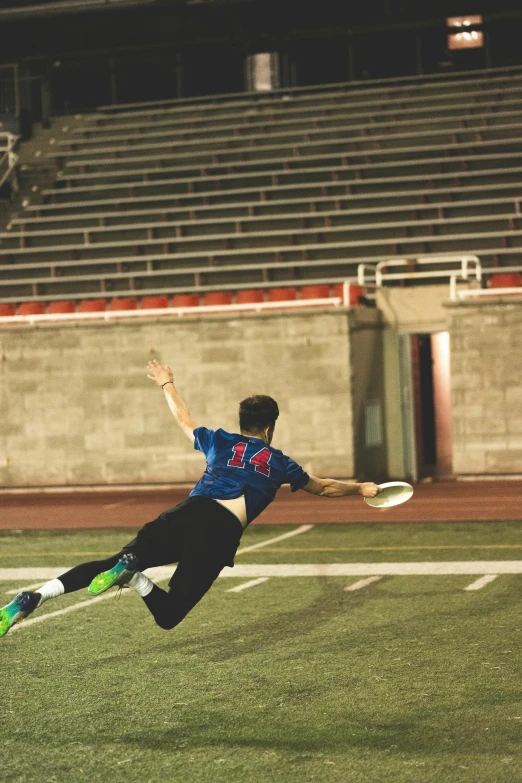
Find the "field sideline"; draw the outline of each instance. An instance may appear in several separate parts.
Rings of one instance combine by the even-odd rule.
[[[258,783],[311,781],[451,783],[511,783],[522,778],[522,695],[520,689],[520,583],[522,572],[522,522],[493,523],[267,526],[254,526],[246,532],[235,563],[176,630],[167,633],[156,627],[135,591],[124,590],[120,601],[113,591],[95,600],[80,591],[48,603],[0,641],[1,679],[0,718],[3,752],[0,761],[0,781],[16,783],[75,783],[80,780],[137,783]],[[133,529],[1,532],[0,599],[4,604],[18,590],[85,560],[108,556],[135,534]],[[156,569],[155,580],[167,579],[173,569]]]

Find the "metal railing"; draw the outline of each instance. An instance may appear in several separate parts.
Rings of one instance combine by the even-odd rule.
[[[396,281],[449,278],[451,291],[456,287],[457,280],[469,280],[471,275],[480,284],[482,277],[482,269],[480,261],[476,255],[468,254],[449,254],[442,256],[431,256],[387,259],[375,264],[362,263],[358,265],[357,278],[358,284],[364,287],[365,293],[368,288],[372,290],[383,287],[387,282]],[[388,271],[390,267],[409,267],[409,271],[393,272]],[[423,270],[418,267],[434,266],[440,267],[436,269]]]
[[[454,276],[467,280],[470,271],[469,264],[473,265],[476,279],[480,282],[481,278],[481,268],[480,261],[476,255],[450,255],[414,258],[389,259],[378,263],[375,269],[375,282],[377,288],[381,288],[384,282],[417,279],[443,278],[449,276],[452,280]],[[389,267],[411,267],[409,272],[388,272]],[[417,268],[432,265],[441,267],[434,270],[421,271]],[[458,271],[447,267],[451,264],[459,265]]]
[[[13,180],[13,186],[16,191],[18,190],[18,182],[16,174],[17,170],[18,156],[14,151],[19,138],[11,133],[4,133],[0,132],[0,188],[11,179]]]
[[[462,301],[469,298],[496,297],[508,295],[515,295],[522,296],[522,287],[511,287],[484,289],[466,289],[456,291],[456,298],[451,301]]]
[[[449,279],[450,291],[450,301],[455,302],[466,299],[510,295],[522,296],[522,286],[512,286],[489,288],[482,287],[484,277],[499,274],[522,273],[522,266],[482,267],[480,260],[476,255],[465,254],[402,259],[391,259],[374,264],[362,263],[358,265],[357,283],[362,286],[367,297],[390,281],[395,281],[444,278]],[[441,268],[428,270],[411,269],[407,272],[388,272],[388,267],[421,266],[437,265]],[[472,283],[472,287],[458,289],[458,282]]]
[[[509,295],[513,295],[522,296],[522,286],[512,286],[488,288],[470,288],[458,289],[456,283],[458,282],[452,278],[450,280],[450,301],[454,302],[472,298],[479,299],[483,297],[488,298]],[[522,273],[522,266],[508,266],[506,267],[498,267],[482,268],[482,276],[488,276],[501,274]]]

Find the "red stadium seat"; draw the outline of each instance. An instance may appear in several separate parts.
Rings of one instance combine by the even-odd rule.
[[[105,311],[107,306],[106,300],[102,299],[97,299],[93,300],[85,300],[81,301],[78,308],[78,312],[92,312]]]
[[[329,285],[309,285],[307,286],[303,286],[301,290],[301,299],[314,299],[329,298]]]
[[[296,288],[292,287],[284,287],[278,288],[269,289],[268,300],[272,302],[277,301],[286,301],[295,300],[297,297],[297,292]]]
[[[18,314],[21,315],[28,315],[45,314],[45,304],[38,302],[26,302],[19,305]]]
[[[6,316],[10,316],[15,315],[16,311],[16,309],[15,305],[4,303],[5,304],[0,304],[0,317]]]
[[[204,295],[203,302],[204,305],[227,305],[232,303],[232,294],[228,292],[209,292]]]
[[[238,291],[236,299],[236,304],[256,303],[264,301],[264,293],[263,289],[246,289]]]
[[[513,273],[501,273],[492,275],[489,280],[489,288],[500,288],[517,287],[522,286],[522,273],[517,272]]]
[[[112,311],[137,310],[137,298],[115,298],[111,300],[109,306],[109,310]]]
[[[359,297],[362,297],[364,294],[364,290],[362,286],[350,284],[349,303],[352,306],[359,304]],[[343,284],[339,283],[334,285],[334,296],[343,298]]]
[[[58,301],[54,302],[51,302],[48,308],[48,314],[55,314],[74,313],[76,309],[74,302],[66,301]]]
[[[168,296],[163,295],[158,296],[147,296],[142,298],[141,303],[141,309],[150,309],[165,308],[169,307]]]
[[[199,295],[195,294],[178,294],[173,296],[172,305],[174,307],[195,307],[199,306]]]

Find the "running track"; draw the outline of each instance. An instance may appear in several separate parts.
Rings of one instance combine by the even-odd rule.
[[[522,520],[522,480],[500,480],[496,481],[436,482],[416,485],[414,494],[410,501],[395,508],[379,510],[368,507],[359,496],[337,499],[318,498],[301,491],[293,494],[286,487],[280,490],[275,500],[253,524],[276,524],[384,522],[475,521]],[[0,491],[0,529],[67,529],[124,527],[136,528],[153,519],[162,511],[173,506],[188,495],[190,487],[149,490],[114,490],[27,494]]]

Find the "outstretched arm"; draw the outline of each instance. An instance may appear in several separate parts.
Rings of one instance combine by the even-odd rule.
[[[193,443],[195,439],[194,430],[199,426],[191,416],[185,403],[179,395],[174,384],[173,373],[170,367],[161,365],[156,359],[148,362],[148,373],[147,377],[155,382],[158,386],[163,388],[167,402],[171,411],[176,419],[178,424],[182,430]]]
[[[328,478],[324,479],[315,477],[310,474],[308,483],[302,488],[307,492],[320,496],[333,498],[359,494],[369,498],[373,497],[382,491],[374,482],[354,483],[347,483]]]

